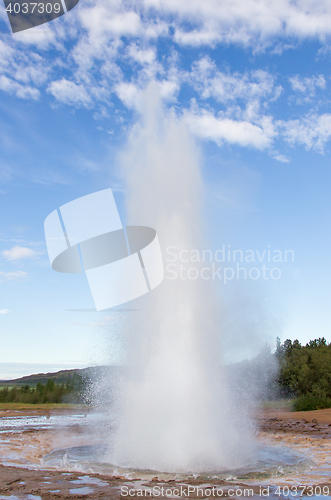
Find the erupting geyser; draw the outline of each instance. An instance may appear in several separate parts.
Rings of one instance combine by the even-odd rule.
[[[218,313],[212,282],[199,279],[170,279],[166,277],[164,282],[150,294],[138,300],[140,310],[131,315],[133,321],[126,327],[126,363],[130,370],[118,389],[118,413],[116,429],[112,438],[108,460],[121,466],[162,471],[194,472],[220,470],[243,466],[252,457],[253,441],[248,421],[234,409],[224,381],[221,364]],[[184,123],[171,111],[163,111],[156,83],[147,88],[142,99],[141,120],[132,130],[128,148],[123,161],[127,193],[128,224],[145,224],[156,229],[165,257],[167,247],[173,245],[179,250],[206,247],[203,243],[203,227],[202,212],[203,184],[200,171],[198,150]]]

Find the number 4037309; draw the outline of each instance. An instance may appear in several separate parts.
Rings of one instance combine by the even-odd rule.
[[[61,3],[36,3],[30,2],[32,3],[11,3],[7,6],[6,11],[11,14],[20,14],[18,13],[26,14],[30,14],[37,13],[41,14],[45,13],[49,14],[53,12],[57,14],[61,11]]]

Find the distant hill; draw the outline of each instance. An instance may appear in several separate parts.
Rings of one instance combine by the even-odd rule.
[[[65,384],[68,380],[74,376],[74,374],[78,374],[85,378],[98,378],[106,372],[109,372],[109,375],[113,375],[118,372],[118,367],[110,366],[99,366],[95,367],[91,367],[82,369],[63,370],[56,372],[35,374],[11,380],[0,381],[0,386],[4,387],[7,386],[19,386],[28,385],[32,387],[37,385],[39,383],[46,384],[49,379],[53,380],[57,384]]]

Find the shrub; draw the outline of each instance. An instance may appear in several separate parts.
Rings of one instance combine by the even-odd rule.
[[[311,394],[306,394],[299,397],[294,401],[293,406],[294,411],[305,411],[323,409],[327,408],[331,408],[331,398],[326,397],[322,397]]]

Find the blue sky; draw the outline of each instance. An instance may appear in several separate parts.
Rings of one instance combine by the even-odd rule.
[[[120,313],[72,312],[67,309],[92,309],[93,302],[84,276],[57,274],[49,266],[43,231],[43,222],[47,215],[62,204],[97,190],[112,187],[121,215],[125,218],[124,201],[125,191],[119,165],[132,126],[139,120],[143,92],[151,81],[156,81],[165,107],[174,109],[177,116],[188,128],[200,148],[205,191],[205,211],[209,235],[208,248],[215,250],[223,248],[260,251],[294,250],[294,261],[276,263],[282,274],[279,279],[233,280],[227,284],[219,281],[220,308],[224,309],[229,339],[256,331],[259,345],[279,338],[297,338],[303,342],[324,335],[330,342],[330,239],[331,37],[331,7],[328,1],[297,0],[293,2],[214,0],[150,0],[122,2],[115,0],[80,0],[78,6],[69,13],[45,25],[12,35],[3,5],[0,11],[0,199],[1,207],[0,246],[0,379],[41,370],[65,368],[118,361]]]

